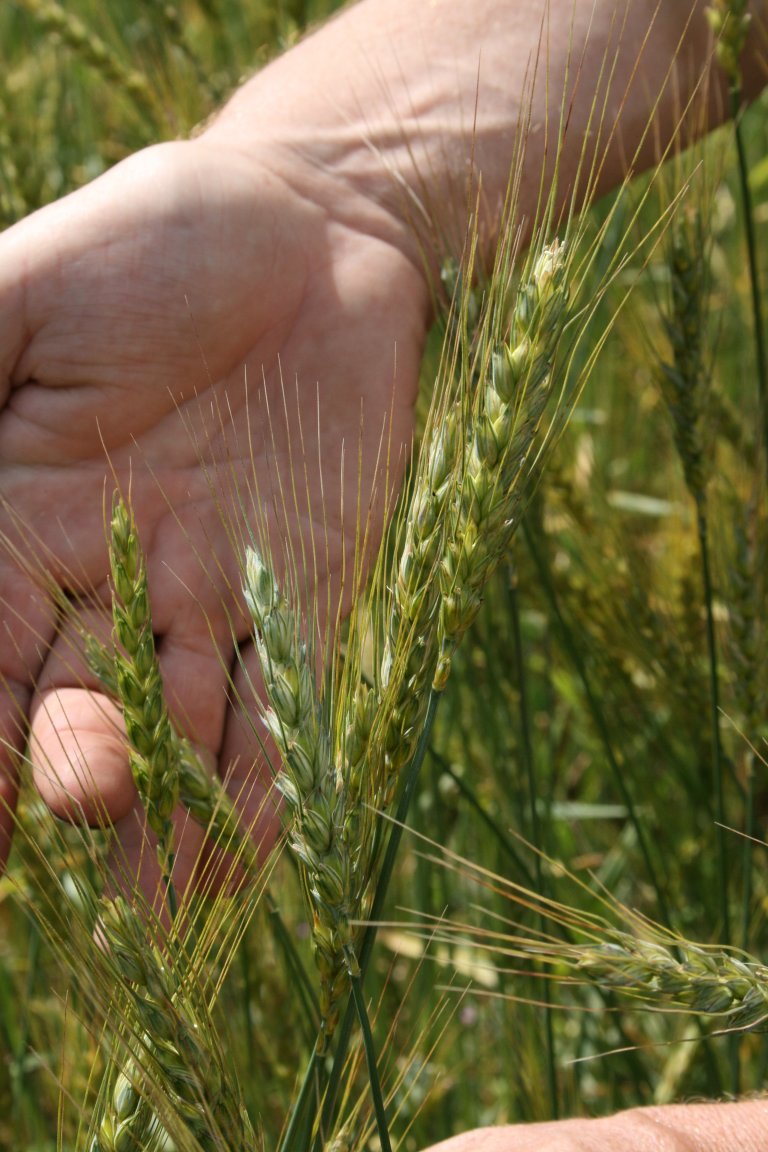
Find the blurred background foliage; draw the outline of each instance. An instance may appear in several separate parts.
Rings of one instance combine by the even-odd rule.
[[[590,909],[601,891],[698,941],[723,941],[720,864],[724,857],[731,943],[765,955],[768,861],[763,841],[768,813],[768,673],[765,479],[741,193],[735,173],[733,131],[727,127],[689,158],[672,162],[643,211],[636,259],[601,305],[595,322],[613,330],[525,525],[456,663],[423,773],[413,821],[418,833],[512,881]],[[761,1034],[707,1039],[686,1014],[643,1014],[588,985],[552,984],[470,944],[429,946],[409,928],[410,912],[486,923],[512,916],[536,933],[539,921],[473,875],[440,867],[423,841],[408,838],[375,971],[388,1084],[395,1084],[402,1148],[415,1150],[465,1127],[575,1113],[600,1113],[635,1104],[762,1089],[768,1052]],[[150,0],[5,0],[0,10],[0,223],[5,226],[83,184],[138,148],[194,131],[241,81],[336,6],[328,0],[182,0],[177,5]],[[68,836],[28,797],[22,813],[31,843],[18,848],[0,890],[0,1148],[38,1152],[75,1146],[77,1113],[94,1089],[85,1081],[99,1044],[79,1020],[78,989],[55,964],[38,917],[47,859],[73,883],[86,865],[77,835]],[[712,740],[712,688],[698,508],[686,485],[661,381],[674,352],[669,245],[662,239],[652,253],[640,238],[686,185],[678,212],[694,211],[704,223],[708,272],[701,293],[706,310],[707,458],[711,468],[706,497],[716,649],[725,852],[718,850]],[[227,981],[218,1012],[253,1115],[261,1118],[266,1147],[274,1147],[310,1043],[265,908],[258,911]],[[768,118],[762,101],[743,120],[762,276],[768,211]],[[306,935],[290,865],[280,864],[272,891],[299,943]],[[620,233],[632,210],[631,193],[619,207],[613,227]],[[436,359],[428,356],[424,376],[427,392]],[[522,841],[532,841],[547,855],[543,863]],[[587,886],[569,884],[560,862]],[[632,298],[613,318],[631,280]],[[596,229],[608,206],[592,209]]]

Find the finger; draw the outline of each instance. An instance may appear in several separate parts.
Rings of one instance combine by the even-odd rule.
[[[120,707],[108,695],[95,672],[90,668],[83,651],[84,637],[90,636],[109,653],[112,645],[111,624],[105,605],[99,599],[74,603],[59,630],[37,679],[31,710],[30,751],[35,787],[56,816],[94,824],[109,824],[129,814],[136,798],[127,755],[125,727]]]
[[[82,687],[62,687],[37,694],[33,710],[30,739],[30,750],[35,786],[43,799],[57,816],[93,824],[109,825],[131,812],[136,795],[128,760],[124,722],[120,708],[109,697]]]
[[[33,710],[31,752],[37,789],[58,816],[113,825],[123,841],[112,856],[115,867],[119,866],[123,888],[138,884],[149,903],[156,902],[159,876],[142,810],[131,773],[126,732],[119,702],[108,698],[82,656],[83,636],[95,636],[112,652],[111,623],[102,604],[78,602],[62,624],[39,679]],[[181,599],[177,580],[173,589],[176,611],[168,612],[169,590],[156,579],[152,596],[163,606],[158,618],[171,627],[156,643],[165,699],[176,731],[192,741],[213,773],[218,759],[227,704],[226,688],[232,643],[228,617],[218,597],[210,615],[189,588]],[[202,832],[190,827],[183,811],[176,822],[174,882],[181,891],[187,888],[201,863]]]

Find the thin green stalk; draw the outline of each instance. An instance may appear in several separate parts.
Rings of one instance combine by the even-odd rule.
[[[379,1077],[373,1037],[362,987],[361,975],[350,977],[351,993],[361,1030],[370,1086],[377,1126],[379,1141],[382,1152],[391,1152],[387,1118]]]
[[[22,1122],[22,1115],[28,1121],[30,1116],[36,1119],[40,1116],[32,1095],[29,1072],[24,1068],[29,1055],[30,1043],[29,1031],[30,1017],[28,1012],[21,1012],[18,1017],[19,1028],[14,1052],[12,1051],[9,1070],[12,1086],[12,1105],[19,1131],[26,1130],[29,1135],[32,1130],[28,1123]],[[34,990],[39,974],[42,938],[36,920],[31,919],[25,995],[24,1003],[29,1004],[33,1002]]]
[[[716,839],[718,862],[718,884],[723,945],[728,946],[731,942],[731,936],[726,863],[725,818],[722,753],[719,720],[719,679],[713,605],[713,592],[708,541],[708,527],[705,498],[703,494],[697,501],[697,526],[700,546],[705,607],[709,673],[710,711],[710,728],[713,798],[716,822]]]
[[[542,865],[542,854],[545,848],[538,811],[536,783],[526,676],[526,665],[524,660],[519,600],[515,576],[512,570],[509,591],[509,601],[512,621],[514,662],[519,695],[520,747],[528,788],[532,841],[536,851],[534,856],[536,880],[536,889],[542,896],[546,894]],[[551,991],[549,983],[546,979],[543,983],[543,1001],[548,1093],[549,1091],[551,1119],[558,1119],[560,1113],[555,1044],[551,1012]],[[538,918],[542,932],[546,932],[545,918],[542,912]]]
[[[525,884],[530,887],[534,885],[535,877],[521,856],[517,851],[509,837],[501,826],[482,805],[475,792],[465,780],[454,771],[449,763],[433,746],[430,750],[430,755],[438,764],[442,772],[450,778],[461,794],[492,834],[494,839],[505,854],[509,856],[520,873]]]
[[[731,87],[731,113],[734,121],[739,181],[743,210],[748,261],[758,384],[760,415],[760,425],[762,433],[764,465],[768,476],[768,359],[766,352],[761,290],[757,251],[757,242],[754,219],[754,209],[749,181],[748,166],[743,128],[741,86]]]
[[[165,857],[167,861],[167,866],[166,871],[163,877],[169,914],[172,923],[175,923],[178,915],[178,900],[174,883],[173,884],[172,873],[175,856],[174,852],[165,850]]]
[[[295,989],[299,997],[304,1015],[311,1020],[315,1037],[319,1028],[320,1014],[320,1006],[313,986],[302,963],[297,950],[281,916],[280,912],[271,895],[267,892],[266,899],[270,926],[276,943],[282,954],[288,972],[293,980]]]
[[[716,849],[719,901],[722,926],[721,938],[726,947],[731,944],[731,933],[726,862],[725,821],[722,750],[720,731],[719,680],[713,605],[713,590],[709,555],[706,495],[702,491],[696,494],[697,527],[700,547],[705,609],[709,675],[710,709],[710,733],[712,776],[712,789],[716,823]],[[737,1096],[740,1090],[740,1072],[739,1061],[740,1039],[738,1032],[732,1032],[728,1045],[728,1059],[731,1091]]]
[[[747,952],[750,939],[750,914],[753,884],[753,867],[755,832],[755,754],[750,748],[747,752],[747,783],[745,795],[744,831],[742,862],[742,912],[740,929],[741,947]]]
[[[365,974],[378,930],[378,921],[382,913],[397,854],[420,771],[428,747],[438,705],[443,693],[433,688],[430,692],[424,724],[414,756],[405,774],[405,779],[387,845],[371,910],[371,923],[367,926],[361,947],[359,960],[362,979]]]
[[[279,1145],[279,1152],[298,1152],[309,1148],[312,1129],[312,1114],[308,1108],[317,1088],[317,1073],[319,1069],[317,1062],[317,1048],[313,1047],[308,1061],[299,1095],[292,1109],[288,1126]]]
[[[546,564],[530,527],[525,519],[522,524],[526,540],[544,590],[553,612],[565,647],[581,682],[590,713],[602,743],[610,769],[636,835],[649,880],[655,891],[661,922],[672,931],[672,921],[664,891],[655,869],[647,839],[635,808],[633,799],[615,755],[610,734],[602,709],[591,684],[583,657],[564,616]]]
[[[358,959],[361,987],[365,977],[376,937],[377,930],[403,831],[419,774],[429,742],[437,708],[442,692],[431,688],[424,723],[415,753],[405,773],[405,779],[387,845],[371,909],[370,922],[365,930]],[[338,1031],[337,1044],[324,1102],[322,1121],[322,1131],[329,1131],[334,1117],[337,1095],[351,1034],[354,1016],[354,1004],[349,1000]]]
[[[733,84],[730,91],[731,106],[737,155],[739,183],[742,202],[749,271],[757,372],[764,465],[768,476],[768,357],[766,353],[760,278],[757,254],[757,243],[752,195],[750,184],[743,126],[741,85]],[[747,948],[749,941],[749,921],[752,890],[752,878],[754,847],[754,791],[755,783],[754,764],[752,763],[747,782],[743,855],[743,886],[741,935],[743,948]]]

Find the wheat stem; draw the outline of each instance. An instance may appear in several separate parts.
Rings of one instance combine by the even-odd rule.
[[[743,101],[741,59],[751,21],[747,0],[714,0],[705,12],[716,41],[715,50],[718,61],[728,81],[730,113],[733,122],[738,166],[738,182],[742,203],[747,251],[758,383],[758,392],[764,464],[768,475],[768,356],[766,348],[755,217],[743,125],[744,105]]]
[[[380,1147],[383,1152],[391,1152],[388,1124],[379,1078],[373,1037],[364,996],[362,990],[362,981],[359,974],[350,979],[351,993],[361,1030],[364,1049]]]

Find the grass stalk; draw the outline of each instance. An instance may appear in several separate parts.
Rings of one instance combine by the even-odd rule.
[[[728,891],[725,805],[724,792],[724,771],[720,725],[719,679],[717,642],[714,615],[714,597],[709,550],[706,501],[703,495],[696,502],[697,528],[700,550],[706,623],[708,661],[708,677],[710,700],[710,734],[713,800],[716,823],[716,842],[718,887],[721,924],[721,937],[726,947],[732,943]]]
[[[707,504],[705,492],[701,490],[696,497],[696,516],[701,562],[707,638],[711,764],[713,798],[716,824],[715,833],[719,903],[721,924],[721,938],[726,947],[731,944],[731,931],[729,901],[725,818],[724,777],[720,717],[718,655],[714,616],[714,594],[709,553]],[[730,1089],[736,1097],[741,1090],[739,1061],[740,1037],[735,1031],[729,1039],[729,1063]]]
[[[317,1047],[313,1045],[306,1065],[301,1087],[292,1107],[288,1123],[280,1142],[278,1152],[304,1152],[311,1147],[314,1116],[311,1106],[314,1099],[318,1098],[318,1074],[320,1066]]]
[[[747,251],[755,353],[755,361],[758,389],[759,421],[762,437],[762,458],[768,479],[768,356],[766,352],[766,344],[758,253],[758,246],[754,215],[754,207],[750,183],[743,124],[743,106],[741,89],[738,85],[732,87],[730,97],[737,157],[739,183],[744,219],[744,233]]]
[[[423,761],[428,748],[439,701],[442,693],[432,688],[429,694],[426,717],[415,753],[407,769],[395,816],[392,822],[370,912],[370,918],[363,935],[358,957],[361,987],[369,966],[377,933],[400,844]],[[350,1041],[355,1010],[353,1003],[349,1002],[343,1015],[326,1092],[323,1110],[323,1130],[328,1131],[332,1126],[341,1077]]]
[[[362,980],[359,974],[350,978],[351,995],[361,1031],[369,1082],[377,1128],[378,1138],[382,1152],[391,1152],[388,1124],[378,1071],[374,1040],[362,987]]]
[[[712,0],[706,14],[716,40],[715,54],[727,80],[730,115],[733,123],[737,157],[738,187],[742,205],[744,230],[747,252],[758,390],[759,416],[763,448],[763,464],[768,476],[768,359],[764,325],[756,227],[743,122],[744,107],[741,61],[751,21],[747,0]]]
[[[513,658],[519,697],[520,749],[527,784],[532,843],[535,849],[534,863],[537,891],[544,895],[546,891],[542,865],[543,853],[545,849],[538,809],[538,791],[536,778],[527,685],[527,673],[521,629],[519,596],[514,570],[511,570],[508,596],[513,636]],[[556,1051],[551,1009],[551,991],[549,985],[545,980],[542,998],[545,1036],[546,1066],[551,1118],[558,1119],[560,1112]],[[540,928],[544,930],[544,919],[540,916]]]
[[[512,862],[523,880],[531,886],[535,886],[534,874],[503,828],[486,809],[475,792],[465,779],[454,771],[450,764],[433,746],[430,750],[430,756],[436,760],[442,770],[450,779],[489,832],[502,851]]]

